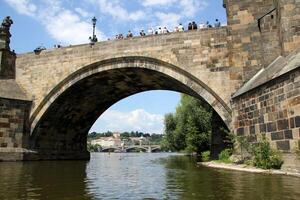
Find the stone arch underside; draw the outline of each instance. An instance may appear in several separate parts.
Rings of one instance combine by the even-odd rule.
[[[144,147],[141,147],[136,146],[132,147],[129,147],[124,150],[127,152],[129,152],[133,150],[138,150],[146,152],[148,151],[148,148]]]
[[[224,101],[205,84],[192,75],[181,69],[175,66],[155,59],[142,57],[126,57],[101,61],[87,66],[76,72],[61,82],[58,86],[53,89],[36,109],[31,116],[31,125],[30,148],[37,151],[41,154],[46,154],[50,160],[53,155],[57,160],[57,154],[62,159],[66,159],[71,155],[79,159],[87,157],[86,142],[88,131],[100,115],[112,105],[122,99],[137,93],[150,90],[170,90],[188,94],[197,98],[202,99],[212,106],[228,127],[231,121],[231,111]]]
[[[103,152],[108,152],[118,150],[120,150],[120,148],[114,147],[106,147],[108,148],[104,148],[100,151]]]

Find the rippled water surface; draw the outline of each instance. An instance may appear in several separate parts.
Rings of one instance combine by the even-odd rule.
[[[178,155],[161,153],[155,154],[132,153],[124,154],[114,154],[96,153],[91,156],[90,162],[80,161],[23,162],[13,163],[0,163],[0,199],[68,199],[72,200],[81,199],[132,199],[136,200],[141,199],[156,199],[211,200],[230,199],[237,200],[267,200],[272,199],[279,200],[300,199],[300,179],[291,177],[272,175],[251,174],[240,172],[236,172],[198,167],[196,167],[194,161],[187,157]]]

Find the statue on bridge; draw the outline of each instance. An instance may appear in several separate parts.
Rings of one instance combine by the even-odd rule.
[[[11,34],[10,33],[10,28],[13,23],[13,20],[9,17],[11,16],[8,16],[4,18],[2,23],[0,27],[0,50],[4,49],[6,50],[10,50],[10,46],[9,48]]]
[[[1,27],[2,27],[9,30],[11,26],[13,23],[12,18],[11,20],[10,16],[6,16],[8,17],[5,17],[1,25]]]

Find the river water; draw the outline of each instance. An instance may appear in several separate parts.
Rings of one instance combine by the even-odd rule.
[[[90,161],[60,161],[24,162],[0,163],[0,199],[3,200],[7,199],[11,200],[20,199],[51,199],[55,200],[66,199],[74,200],[89,199],[119,199],[130,200],[148,199],[211,200],[236,200],[287,200],[291,199],[300,200],[300,179],[286,176],[253,174],[248,173],[213,169],[201,167],[196,167],[195,162],[188,157],[174,154],[158,153],[149,154],[145,153],[112,154],[100,153],[92,153]]]

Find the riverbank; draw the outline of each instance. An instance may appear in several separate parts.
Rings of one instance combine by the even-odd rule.
[[[278,175],[282,175],[298,177],[300,178],[300,173],[284,171],[282,170],[277,170],[269,169],[271,170],[266,170],[243,164],[237,164],[229,163],[231,164],[222,163],[214,161],[209,161],[211,162],[198,162],[197,165],[211,168],[220,169],[231,170],[247,172],[252,173],[271,174]]]

